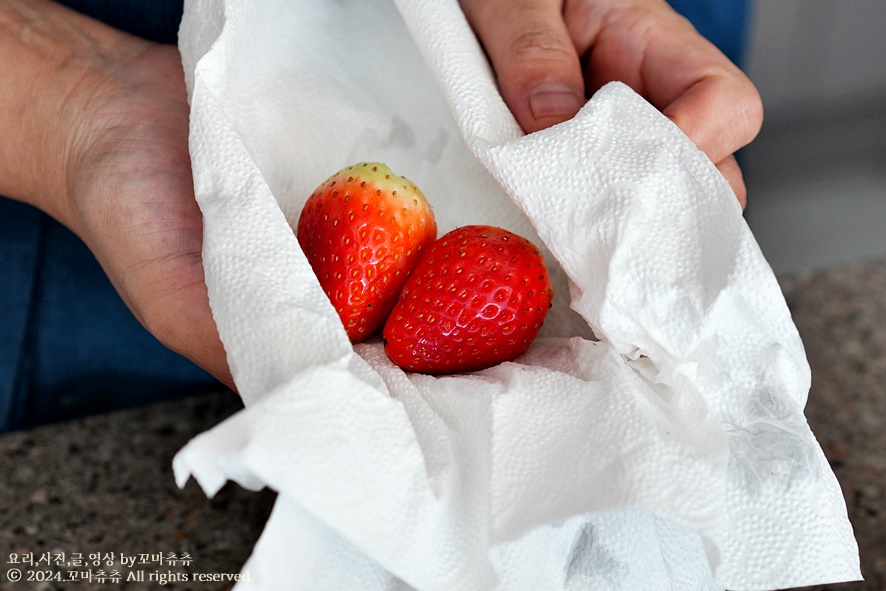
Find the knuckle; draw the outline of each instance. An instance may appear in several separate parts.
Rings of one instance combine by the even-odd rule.
[[[764,118],[764,106],[760,95],[756,88],[752,84],[752,98],[747,102],[746,115],[750,122],[755,135],[758,133],[762,125]]]
[[[756,87],[750,80],[745,78],[737,94],[740,97],[738,103],[742,145],[749,143],[755,138],[761,129],[764,117],[764,109],[761,97]]]
[[[516,59],[530,60],[535,59],[570,59],[575,51],[570,41],[552,31],[535,26],[524,28],[512,38],[509,49],[512,56]]]

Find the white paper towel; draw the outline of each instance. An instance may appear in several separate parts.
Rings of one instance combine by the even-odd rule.
[[[211,496],[229,479],[251,488],[270,486],[281,494],[247,566],[254,580],[249,589],[422,590],[769,589],[859,579],[858,552],[838,485],[802,414],[810,379],[805,353],[777,284],[743,220],[735,198],[712,164],[668,120],[622,84],[605,86],[570,122],[524,137],[496,89],[491,71],[455,0],[188,0],[179,40],[192,106],[191,149],[197,198],[204,215],[204,262],[212,309],[246,408],[182,449],[173,462],[180,486],[193,474]],[[333,171],[359,160],[381,160],[418,183],[434,207],[441,233],[469,222],[498,224],[544,245],[558,292],[542,336],[519,360],[469,375],[438,377],[406,374],[388,362],[378,341],[352,347],[290,230],[310,192]]]

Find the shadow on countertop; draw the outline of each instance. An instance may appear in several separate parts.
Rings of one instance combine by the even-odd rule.
[[[108,565],[48,567],[63,573],[92,570],[93,580],[16,584],[2,577],[0,589],[77,590],[135,589],[212,590],[229,589],[231,583],[184,583],[151,581],[125,582],[130,571],[159,576],[166,573],[239,573],[270,513],[276,495],[267,490],[255,494],[229,483],[212,499],[208,499],[192,479],[182,491],[175,487],[171,465],[174,454],[190,439],[241,408],[240,399],[228,391],[0,436],[0,543],[4,563],[9,553],[66,554],[66,562],[79,552],[87,562],[91,552],[119,553]],[[859,545],[865,582],[809,587],[805,591],[886,591],[886,317],[886,259],[780,279],[785,296],[806,347],[814,378],[805,414],[841,484]],[[190,564],[159,564],[154,558],[159,554],[190,557]],[[120,563],[119,554],[144,554],[145,563],[129,567]],[[108,578],[101,583],[94,576],[101,569]],[[116,571],[120,576],[119,582],[109,578]],[[3,572],[16,565],[4,564]]]

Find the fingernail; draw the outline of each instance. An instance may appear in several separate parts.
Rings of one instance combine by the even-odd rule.
[[[583,100],[570,88],[557,85],[547,85],[536,88],[529,95],[529,104],[535,119],[554,117],[570,118],[576,114],[583,104]]]

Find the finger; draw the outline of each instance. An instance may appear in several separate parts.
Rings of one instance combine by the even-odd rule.
[[[716,164],[717,168],[725,178],[733,190],[733,191],[743,210],[747,205],[747,191],[742,172],[734,155],[730,155]]]
[[[704,78],[695,83],[662,110],[714,163],[722,161],[752,141],[760,131],[763,119],[762,103],[755,87],[742,73],[716,74]]]
[[[665,5],[659,5],[657,18],[660,25],[652,30],[645,46],[640,70],[648,98],[717,164],[754,139],[759,132],[763,119],[762,101],[756,88],[746,75],[715,46],[696,31],[690,22]]]
[[[579,56],[571,40],[562,16],[562,0],[462,0],[461,4],[470,23],[484,47],[495,71],[501,95],[523,129],[528,134],[572,118],[585,102],[584,84]]]
[[[586,73],[590,93],[611,80],[621,80],[646,98],[673,121],[717,164],[751,141],[758,134],[763,118],[762,102],[754,84],[720,50],[696,31],[692,24],[663,2],[601,2],[571,3],[566,14],[575,47],[587,54]]]

